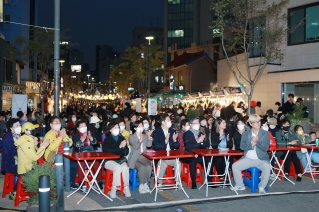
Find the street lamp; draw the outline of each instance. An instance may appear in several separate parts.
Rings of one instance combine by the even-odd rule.
[[[63,99],[64,91],[63,93],[64,88],[64,84],[63,77],[64,77],[63,73],[64,75],[63,70],[63,62],[64,64],[65,60],[59,60],[60,66],[60,87],[62,95],[60,99],[61,103],[60,109],[62,112],[63,104]]]
[[[151,40],[152,40],[155,38],[151,36],[147,37],[144,38],[147,40],[148,40],[148,84],[147,89],[148,87],[147,92],[147,97],[150,98],[150,52]]]

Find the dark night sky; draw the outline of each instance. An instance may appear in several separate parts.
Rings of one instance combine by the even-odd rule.
[[[61,30],[66,29],[71,29],[68,33],[71,37],[71,41],[80,45],[73,47],[84,52],[85,63],[86,62],[90,64],[90,70],[95,70],[95,45],[108,45],[112,46],[114,51],[122,52],[132,44],[132,31],[135,26],[151,26],[150,21],[155,26],[163,27],[163,10],[164,4],[163,0],[61,0],[61,7],[60,22]],[[39,26],[54,27],[54,0],[39,0]]]

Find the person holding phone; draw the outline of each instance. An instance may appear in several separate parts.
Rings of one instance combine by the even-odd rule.
[[[276,133],[276,137],[277,145],[286,145],[297,146],[301,144],[301,143],[296,134],[293,130],[290,130],[290,121],[287,119],[283,119],[282,122],[282,127]],[[289,176],[288,175],[290,170],[290,166],[291,162],[292,162],[298,175],[296,181],[299,182],[302,180],[302,174],[300,162],[298,157],[297,156],[296,151],[289,151],[289,152],[285,161],[284,165],[285,175]],[[281,156],[282,157],[279,158],[284,159],[287,153],[288,152],[284,152]]]

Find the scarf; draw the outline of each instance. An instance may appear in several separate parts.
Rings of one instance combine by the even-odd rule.
[[[191,131],[194,135],[195,137],[199,137],[198,136],[200,132],[199,130],[195,130],[192,128],[190,128],[189,131]]]
[[[82,145],[83,146],[89,146],[90,144],[90,142],[88,137],[86,134],[86,138]],[[84,135],[84,133],[81,133],[79,130],[78,132],[81,137]]]

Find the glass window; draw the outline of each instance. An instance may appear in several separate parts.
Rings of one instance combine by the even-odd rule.
[[[159,76],[155,76],[155,82],[158,83],[159,81]]]
[[[296,8],[290,9],[288,13],[288,14],[292,14],[291,15],[288,20],[288,26],[294,31],[289,35],[288,44],[288,45],[292,45],[305,43],[312,42],[319,42],[319,21],[318,17],[319,5],[318,3],[316,4],[308,5]],[[305,21],[304,25],[297,27],[304,19]]]

